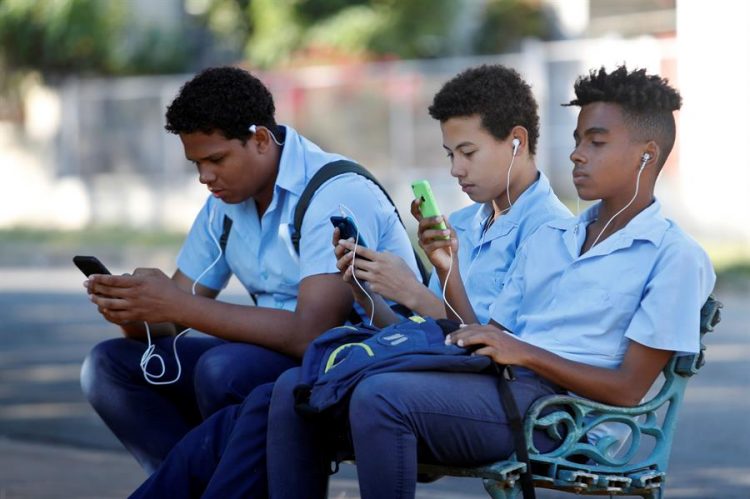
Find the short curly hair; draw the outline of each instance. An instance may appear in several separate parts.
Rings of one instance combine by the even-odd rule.
[[[200,132],[207,133],[218,131],[229,139],[238,139],[244,142],[249,138],[250,133],[247,128],[252,125],[262,125],[272,130],[276,128],[274,103],[272,95],[264,84],[254,76],[239,68],[226,66],[205,69],[183,85],[177,96],[167,108],[165,129],[173,134]]]
[[[497,139],[502,140],[506,139],[514,126],[523,126],[528,131],[528,145],[530,154],[535,155],[539,132],[539,123],[538,106],[530,87],[515,70],[499,65],[482,65],[462,72],[447,82],[434,97],[433,102],[429,109],[430,115],[442,123],[454,117],[467,117],[475,114],[480,116],[482,126]]]
[[[670,85],[668,80],[657,75],[648,75],[645,69],[637,69],[630,72],[624,64],[608,74],[604,66],[597,70],[591,70],[588,76],[579,77],[574,86],[576,98],[565,105],[582,107],[597,102],[606,102],[620,105],[627,125],[634,137],[644,141],[655,140],[662,150],[659,167],[663,165],[670,153],[675,141],[676,130],[673,112],[680,109],[683,101],[678,91]]]

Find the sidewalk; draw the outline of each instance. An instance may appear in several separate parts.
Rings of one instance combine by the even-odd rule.
[[[9,269],[0,267],[0,309],[3,319],[0,323],[0,499],[94,498],[101,499],[127,497],[145,478],[143,472],[96,416],[81,395],[78,380],[81,359],[94,343],[117,333],[103,324],[83,294],[80,274],[74,269]],[[722,322],[707,340],[707,364],[689,384],[677,428],[666,489],[665,498],[690,498],[745,499],[750,497],[750,432],[747,428],[747,419],[750,414],[750,295],[745,291],[718,290],[717,296],[725,305]],[[479,479],[448,478],[429,484],[419,484],[417,497],[436,499],[487,498]],[[337,499],[359,498],[354,467],[344,465],[341,472],[333,477],[329,497]],[[538,498],[572,498],[576,496],[539,491]],[[230,299],[242,299],[241,295],[230,289]]]
[[[118,499],[125,498],[136,489],[145,478],[144,473],[132,458],[124,452],[118,452],[84,449],[65,446],[16,441],[0,438],[0,499],[53,499],[66,498],[89,499]],[[449,483],[443,482],[420,487],[417,497],[423,499],[480,499],[488,497],[483,491],[479,480],[448,479]],[[354,499],[359,497],[356,477],[352,467],[344,465],[331,482],[329,497],[339,499]]]

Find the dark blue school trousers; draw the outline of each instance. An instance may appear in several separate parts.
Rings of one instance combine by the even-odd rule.
[[[262,499],[268,497],[266,462],[266,435],[269,406],[273,383],[258,386],[241,404],[227,407],[217,412],[187,434],[172,450],[159,468],[131,495],[131,499],[161,499],[166,497],[216,499]]]
[[[147,346],[144,341],[122,338],[107,340],[96,345],[85,359],[81,373],[81,383],[84,394],[104,422],[150,475],[156,470],[171,450],[192,428],[224,407],[242,403],[254,388],[273,381],[284,371],[299,364],[299,360],[259,346],[243,343],[229,342],[198,333],[191,333],[178,340],[177,350],[182,370],[179,380],[173,384],[155,386],[146,381],[140,367],[141,357]],[[177,368],[173,351],[174,337],[155,338],[156,352],[164,357],[166,371],[160,380],[170,380],[176,376]],[[149,371],[158,374],[162,367],[153,359],[149,366]]]
[[[418,462],[463,466],[475,466],[507,458],[514,450],[514,439],[500,398],[496,376],[487,374],[435,372],[396,372],[376,374],[361,381],[352,392],[348,415],[362,499],[409,499],[415,496]],[[267,458],[270,498],[275,499],[304,497],[312,499],[325,497],[328,479],[327,442],[319,436],[315,423],[295,413],[292,391],[297,382],[298,369],[292,369],[281,376],[275,384],[269,416]],[[561,388],[528,370],[516,368],[516,380],[509,383],[522,415],[534,401],[543,396],[563,392]],[[541,433],[534,437],[535,446],[542,451],[553,447],[554,443]]]

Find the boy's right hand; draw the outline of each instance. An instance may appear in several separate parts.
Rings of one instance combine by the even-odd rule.
[[[368,300],[367,296],[353,278],[350,251],[339,244],[340,236],[340,232],[337,226],[333,232],[333,237],[332,241],[337,262],[336,265],[342,276],[343,280],[351,286],[355,300],[360,303],[364,303]],[[359,281],[363,287],[367,287],[366,281]]]
[[[447,220],[442,215],[435,217],[423,218],[419,209],[420,199],[414,199],[411,205],[411,212],[415,219],[419,222],[418,229],[418,243],[432,264],[436,269],[447,272],[451,265],[451,257],[453,260],[453,266],[457,265],[458,246],[458,242],[456,234],[454,230]],[[444,222],[447,228],[446,230],[434,229],[440,222]]]

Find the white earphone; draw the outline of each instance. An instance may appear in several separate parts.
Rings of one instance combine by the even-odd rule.
[[[265,128],[271,136],[273,140],[277,145],[282,146],[284,145],[284,142],[279,142],[276,137],[274,133],[269,129],[266,127],[262,127]],[[249,126],[248,131],[253,134],[256,133],[257,129],[256,125],[254,124]]]
[[[514,138],[512,142],[513,150],[513,156],[515,157],[517,153],[518,149],[520,145],[520,139],[516,138]]]
[[[642,159],[642,163],[641,163],[640,167],[641,171],[644,167],[645,168],[647,162],[651,159],[651,155],[647,152],[644,152],[641,159]]]

